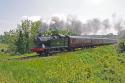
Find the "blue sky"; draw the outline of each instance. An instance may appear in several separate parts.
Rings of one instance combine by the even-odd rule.
[[[3,32],[14,28],[13,26],[17,26],[16,25],[20,20],[22,16],[41,16],[43,18],[52,17],[50,16],[57,15],[63,16],[72,15],[76,15],[79,19],[83,20],[95,18],[101,18],[99,19],[110,18],[114,12],[122,16],[124,16],[125,14],[125,4],[124,6],[125,0],[0,0],[0,34],[3,33]]]

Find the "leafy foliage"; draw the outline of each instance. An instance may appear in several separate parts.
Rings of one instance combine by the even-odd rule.
[[[119,42],[118,47],[118,52],[123,53],[121,52],[125,52],[125,39],[123,39]]]
[[[7,52],[8,48],[8,45],[6,44],[0,44],[0,53],[4,53]]]
[[[19,25],[18,25],[16,30],[12,30],[8,32],[6,32],[4,33],[2,43],[6,44],[10,47],[8,47],[8,52],[11,53],[11,52],[16,53],[20,53],[22,54],[30,52],[30,48],[34,46],[33,39],[34,41],[35,36],[36,36],[40,33],[38,33],[41,26],[41,21],[33,22],[29,20],[25,20]]]
[[[12,53],[14,53],[16,50],[16,46],[17,34],[18,34],[17,31],[11,30],[9,32],[5,32],[3,36],[2,42],[0,43],[7,44],[8,45],[7,52]]]

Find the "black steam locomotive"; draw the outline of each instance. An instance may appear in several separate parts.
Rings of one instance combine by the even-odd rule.
[[[117,43],[117,40],[113,39],[105,38],[92,38],[88,37],[76,36],[67,36],[55,35],[53,36],[46,37],[44,36],[39,36],[35,38],[35,41],[36,47],[31,49],[33,52],[36,52],[41,55],[43,54],[46,55],[51,54],[57,52],[68,51],[72,51],[76,49],[77,48],[87,48],[91,47],[91,48],[96,46],[105,45],[113,44]]]

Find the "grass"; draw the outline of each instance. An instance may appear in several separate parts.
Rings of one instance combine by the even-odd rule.
[[[5,54],[0,55],[0,83],[124,83],[125,81],[125,54],[117,54],[116,50],[115,50],[114,46],[102,46],[104,47],[99,47],[92,49],[80,50],[73,52],[66,52],[57,54],[53,56],[45,57],[36,57],[28,59],[20,60],[16,60],[12,58],[20,58],[26,56],[35,56],[35,54],[29,54],[21,56],[3,55]],[[6,60],[8,59],[12,59],[13,60]]]

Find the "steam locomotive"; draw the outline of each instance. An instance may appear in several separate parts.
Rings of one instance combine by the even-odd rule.
[[[96,46],[105,45],[113,44],[117,43],[117,40],[116,39],[102,38],[93,38],[89,37],[75,36],[64,36],[58,35],[55,35],[47,37],[43,36],[37,36],[34,41],[36,46],[37,47],[32,48],[31,51],[34,52],[38,53],[40,55],[45,55],[52,54],[56,52],[68,51],[72,51],[76,49],[77,48],[87,48],[91,47],[92,48]]]

